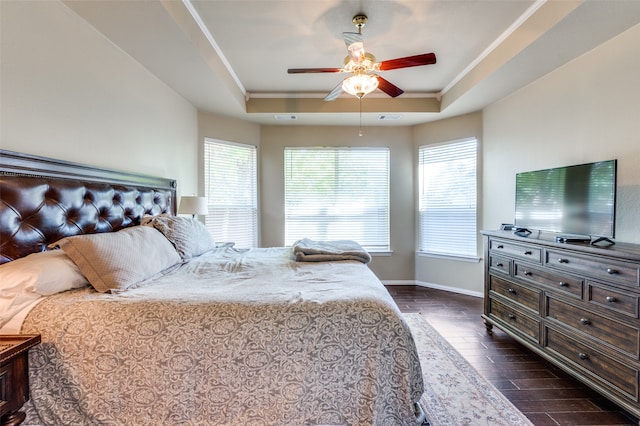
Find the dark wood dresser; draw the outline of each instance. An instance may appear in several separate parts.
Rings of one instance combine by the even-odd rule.
[[[557,243],[553,237],[519,237],[508,231],[483,231],[485,247],[484,321],[489,331],[495,325],[532,350],[615,402],[634,415],[640,417],[639,389],[640,385],[640,245],[617,244],[606,247],[598,247],[583,243]]]
[[[0,335],[0,424],[3,426],[12,426],[19,425],[24,420],[25,414],[19,410],[29,398],[28,375],[28,350],[42,341],[40,335]]]

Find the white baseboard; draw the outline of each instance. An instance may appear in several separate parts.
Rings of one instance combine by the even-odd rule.
[[[484,296],[483,292],[481,292],[464,289],[436,284],[418,281],[410,280],[383,280],[382,283],[389,286],[396,285],[412,285],[441,290],[456,293],[467,295],[475,297],[483,298]]]
[[[384,280],[381,282],[385,285],[393,286],[394,285],[416,285],[416,282],[413,280]]]

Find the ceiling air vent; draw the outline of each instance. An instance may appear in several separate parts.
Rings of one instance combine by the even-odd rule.
[[[297,115],[291,114],[278,114],[274,116],[277,121],[285,121],[296,120],[298,119]]]
[[[402,118],[402,115],[398,114],[379,114],[378,116],[378,120],[383,121],[393,121],[398,120]]]

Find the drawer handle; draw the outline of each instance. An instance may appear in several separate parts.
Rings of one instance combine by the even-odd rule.
[[[509,315],[508,313],[508,318],[512,320],[515,320],[516,318],[516,316],[514,314],[510,313]]]
[[[526,271],[523,271],[523,274],[526,276],[531,276],[532,274],[532,272],[528,271],[524,270]]]
[[[569,260],[565,258],[559,258],[558,261],[560,263],[569,263]]]
[[[581,318],[580,321],[580,323],[584,325],[588,325],[590,324],[590,320],[586,318]]]
[[[606,272],[611,275],[613,275],[618,274],[618,270],[610,268],[607,268]]]
[[[497,263],[496,266],[499,267],[503,267],[504,265],[504,264],[500,262],[501,263]]]
[[[508,292],[512,294],[516,294],[516,290],[512,288],[510,288],[509,287]]]
[[[614,303],[618,300],[615,297],[611,296],[607,296],[606,298],[607,302],[612,303]]]
[[[498,246],[497,244],[497,249],[502,249],[505,247],[501,244],[499,244]]]
[[[528,250],[524,252],[524,255],[532,255],[532,252]]]
[[[587,354],[585,353],[578,353],[578,357],[583,360],[587,360],[589,358]]]
[[[561,281],[558,283],[560,287],[568,287],[568,283]]]

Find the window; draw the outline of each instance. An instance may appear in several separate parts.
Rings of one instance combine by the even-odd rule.
[[[234,242],[236,247],[243,248],[257,247],[258,243],[257,182],[257,172],[256,147],[248,145],[205,139],[204,148],[204,155],[205,195],[208,201],[208,213],[206,217],[205,225],[216,242]]]
[[[306,238],[321,240],[335,240],[348,239],[356,241],[369,251],[389,251],[389,148],[285,148],[285,245],[292,245],[297,239]]]
[[[419,147],[419,252],[448,256],[477,258],[477,140],[473,138],[443,144],[423,146]]]

